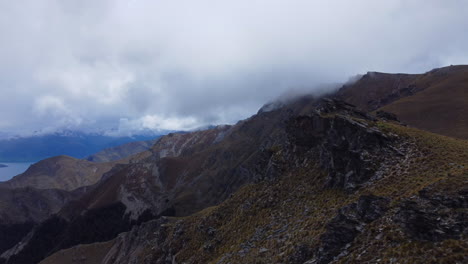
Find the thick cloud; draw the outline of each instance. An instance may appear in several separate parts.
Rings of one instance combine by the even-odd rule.
[[[31,133],[35,131],[47,132],[59,129],[78,129],[88,131],[98,131],[119,127],[122,132],[132,132],[141,128],[162,129],[189,129],[208,124],[233,122],[251,115],[264,103],[292,89],[314,91],[324,83],[344,82],[350,76],[370,70],[390,72],[420,72],[445,65],[466,63],[468,59],[468,18],[468,2],[461,0],[440,1],[436,0],[416,1],[393,0],[383,1],[361,0],[354,1],[262,0],[213,1],[97,0],[66,1],[56,0],[16,0],[12,1],[0,1],[0,34],[1,38],[0,51],[0,133]]]

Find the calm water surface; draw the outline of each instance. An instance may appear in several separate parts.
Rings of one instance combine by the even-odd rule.
[[[6,165],[9,167],[1,167],[0,170],[0,182],[5,181],[6,181],[17,175],[22,173],[27,170],[30,165],[34,163],[30,162],[26,163],[10,163],[0,162],[0,164]]]

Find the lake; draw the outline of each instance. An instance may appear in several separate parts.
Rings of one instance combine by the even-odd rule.
[[[7,167],[0,167],[0,182],[6,181],[17,175],[22,173],[27,170],[30,165],[34,163],[30,162],[24,163],[10,163],[0,162],[0,164],[3,164],[9,166]]]

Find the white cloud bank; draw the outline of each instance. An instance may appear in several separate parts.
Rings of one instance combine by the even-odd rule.
[[[0,133],[30,133],[35,130],[75,129],[93,131],[119,127],[123,131],[135,131],[139,129],[187,129],[208,124],[233,122],[251,115],[264,103],[290,89],[311,89],[323,83],[344,81],[350,76],[370,70],[392,72],[422,72],[438,66],[467,63],[468,57],[468,18],[468,2],[460,0],[421,0],[407,1],[399,0],[377,1],[367,0],[347,1],[254,0],[220,1],[92,0],[72,1],[50,0],[17,0],[13,1],[0,1],[0,94]]]

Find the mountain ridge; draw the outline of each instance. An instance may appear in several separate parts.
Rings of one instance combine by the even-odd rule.
[[[288,143],[280,145],[273,144],[268,148],[272,155],[263,177],[245,185],[219,205],[209,207],[185,217],[162,217],[132,228],[106,245],[107,252],[101,263],[166,263],[166,261],[196,263],[248,263],[255,261],[262,263],[278,262],[283,263],[329,263],[335,260],[371,263],[390,254],[391,257],[418,260],[419,256],[406,252],[391,251],[392,247],[384,247],[368,242],[372,246],[362,248],[358,242],[366,239],[368,235],[378,236],[375,230],[383,230],[381,243],[397,243],[395,248],[403,248],[412,237],[424,236],[424,232],[412,231],[412,224],[433,232],[422,240],[434,244],[426,249],[430,258],[436,256],[442,246],[446,251],[442,253],[447,262],[463,260],[463,255],[449,255],[450,250],[462,246],[464,242],[456,233],[457,228],[463,225],[464,203],[450,207],[440,204],[440,210],[450,211],[446,221],[453,221],[438,235],[438,224],[430,224],[433,216],[418,199],[434,199],[423,192],[439,192],[444,201],[456,201],[460,194],[463,201],[468,201],[459,182],[467,176],[468,142],[440,136],[405,127],[391,121],[383,121],[353,109],[348,105],[326,100],[315,114],[294,116],[287,124]],[[424,222],[415,222],[406,216],[416,210],[429,224],[424,227]],[[436,146],[431,142],[438,142],[430,159],[426,157],[427,146]],[[451,238],[454,244],[440,246],[435,241],[444,241]],[[444,161],[449,173],[440,168],[438,161]],[[409,245],[417,249],[421,244],[416,240]],[[453,195],[443,190],[450,185]],[[369,152],[367,157],[352,154]],[[334,136],[334,132],[344,136],[346,140]],[[450,166],[447,157],[458,166]],[[366,160],[377,155],[380,159]],[[407,208],[408,203],[413,205],[415,209]],[[415,191],[421,198],[414,198]],[[354,241],[351,248],[345,246]],[[420,166],[413,166],[417,160]],[[297,108],[297,113],[304,111]]]
[[[37,225],[22,241],[2,254],[4,263],[74,263],[79,259],[95,259],[102,263],[365,263],[409,261],[413,263],[423,263],[428,260],[443,263],[462,263],[466,260],[468,229],[466,218],[468,214],[468,141],[436,134],[417,129],[418,123],[406,122],[405,115],[380,112],[390,106],[429,90],[461,78],[458,87],[466,87],[465,66],[457,66],[420,75],[396,75],[371,72],[327,98],[304,96],[273,107],[263,107],[257,114],[234,125],[187,133],[173,133],[160,138],[149,150],[128,158],[128,162],[115,165],[77,199],[64,204],[58,212]],[[380,91],[361,98],[358,94],[375,89]],[[424,96],[412,109],[421,109],[418,105],[428,104]],[[456,113],[464,113],[466,108],[456,108]]]

